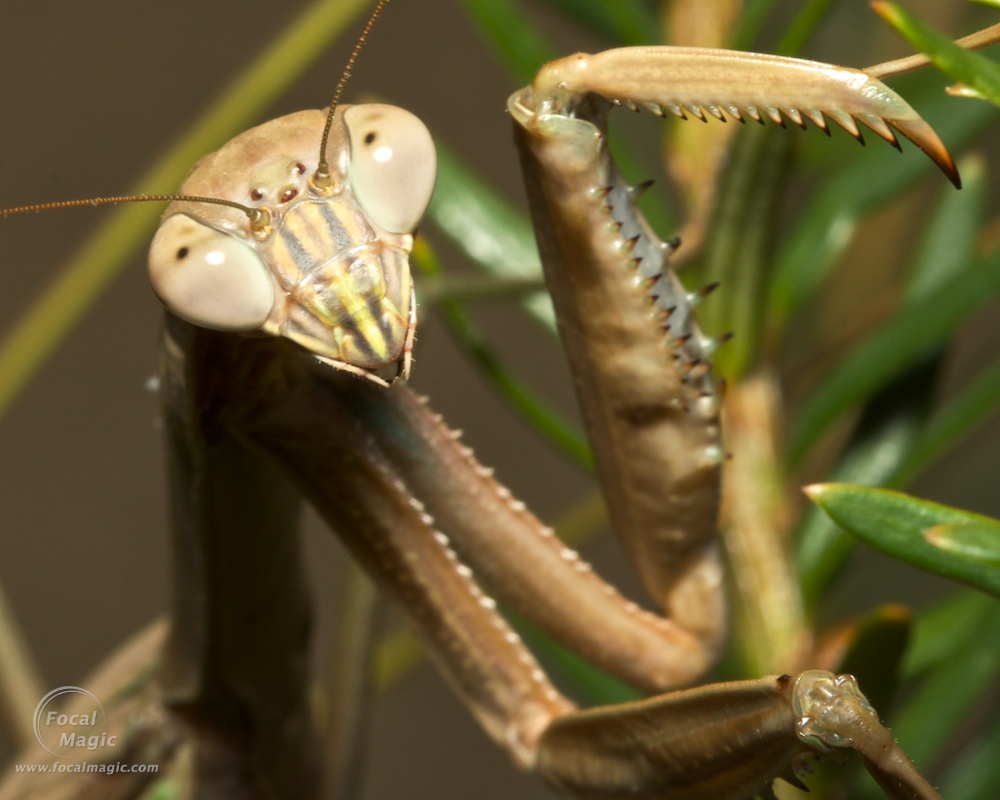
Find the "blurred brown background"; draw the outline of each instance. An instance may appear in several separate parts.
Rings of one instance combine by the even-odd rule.
[[[165,608],[168,590],[164,495],[157,399],[143,387],[153,370],[161,312],[146,283],[143,260],[139,258],[0,422],[0,580],[19,616],[51,688],[78,681],[114,646]],[[0,159],[0,205],[120,193],[304,3],[131,3],[96,0],[84,4],[39,0],[4,9],[0,48],[3,155]],[[520,203],[516,161],[504,103],[515,86],[471,32],[463,11],[451,0],[393,0],[361,58],[346,97],[349,103],[368,91],[409,108]],[[549,797],[536,780],[516,774],[426,666],[393,691],[378,708],[366,798],[397,796],[454,798]],[[456,357],[448,337],[432,318],[422,320],[414,382],[519,496],[548,520],[589,489],[589,478],[531,437],[491,396],[475,373]],[[0,333],[7,330],[104,212],[85,209],[1,221]],[[914,487],[917,493],[987,513],[1000,514],[994,489],[1000,457],[995,435],[977,437],[946,465]],[[843,0],[834,15],[840,32],[815,42],[806,56],[860,65],[905,54],[905,46],[858,1]],[[539,352],[538,339],[519,319],[487,307],[481,315],[499,347],[566,410],[573,405],[557,348]],[[351,47],[339,45],[266,116],[327,104]],[[311,523],[308,539],[322,623],[332,619],[342,553],[334,539]],[[971,31],[965,2],[928,0],[906,4],[955,35]],[[956,378],[996,350],[996,327],[985,314],[954,371]],[[628,573],[607,538],[586,554],[614,581]],[[601,47],[588,36],[558,28],[550,14],[539,16],[567,51]],[[10,756],[9,744],[0,736],[0,758]]]

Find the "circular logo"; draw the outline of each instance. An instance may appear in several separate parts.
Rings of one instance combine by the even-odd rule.
[[[75,751],[88,750],[93,751],[106,746],[115,746],[117,736],[108,736],[105,730],[106,714],[100,701],[90,692],[78,686],[63,686],[49,692],[39,702],[34,713],[34,731],[39,744],[49,753],[59,758],[69,758]],[[78,695],[71,713],[50,707],[58,698],[74,694]]]

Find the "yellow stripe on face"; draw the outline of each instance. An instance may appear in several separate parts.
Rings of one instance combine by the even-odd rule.
[[[397,255],[376,240],[373,232],[363,218],[348,206],[338,201],[301,203],[285,215],[268,249],[272,269],[289,294],[289,313],[283,333],[320,354],[368,368],[387,366],[397,359],[405,340],[408,319],[398,308],[399,298],[387,297],[387,286],[399,286],[402,275],[390,282],[384,273],[386,269],[403,269],[409,277],[404,254],[402,267]]]
[[[287,276],[288,285],[295,285],[324,265],[364,243],[373,241],[374,236],[372,231],[352,209],[330,201],[301,203],[285,216],[271,247],[271,256],[280,276]]]
[[[338,276],[341,286],[335,290],[347,313],[347,320],[339,323],[340,327],[357,329],[357,336],[352,338],[358,349],[379,360],[389,358],[388,345],[385,334],[373,313],[369,301],[360,293],[349,287],[350,279],[346,276]]]

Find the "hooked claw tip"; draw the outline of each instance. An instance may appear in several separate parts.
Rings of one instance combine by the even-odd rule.
[[[961,189],[962,185],[961,178],[955,164],[950,155],[945,151],[947,158],[946,162],[941,161],[931,156],[942,169],[953,184],[956,189]]]
[[[944,173],[952,183],[957,190],[962,188],[961,178],[956,165],[951,155],[939,140],[935,143],[910,139],[924,151]]]
[[[930,125],[920,118],[914,119],[887,119],[888,122],[924,152],[944,173],[957,189],[961,189],[961,179],[956,165],[950,153]]]

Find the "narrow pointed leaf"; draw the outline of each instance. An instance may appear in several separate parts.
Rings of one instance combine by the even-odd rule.
[[[807,41],[832,4],[833,0],[808,0],[789,26],[776,49],[777,53],[785,55],[795,55],[800,51]]]
[[[953,399],[936,415],[922,432],[912,450],[900,466],[892,480],[893,485],[903,485],[956,443],[980,425],[995,412],[1000,401],[1000,360],[982,372],[974,382]]]
[[[968,648],[979,635],[982,628],[996,611],[996,604],[993,599],[979,592],[962,589],[920,613],[914,625],[912,642],[907,652],[903,667],[904,676],[907,680],[924,675],[937,668],[947,661],[951,653]]]
[[[505,614],[531,649],[550,667],[554,677],[571,687],[572,691],[589,705],[602,705],[629,702],[641,699],[642,693],[591,664],[523,619],[505,609]]]
[[[779,337],[792,313],[817,290],[850,241],[861,216],[898,197],[900,192],[934,170],[934,165],[917,151],[909,149],[893,157],[883,157],[879,143],[874,143],[869,151],[841,170],[811,201],[785,240],[778,254],[769,303],[770,336]],[[964,102],[942,95],[931,95],[913,96],[914,106],[929,120],[950,149],[959,150],[994,117],[994,110],[987,105]]]
[[[968,315],[1000,291],[1000,253],[980,261],[933,296],[906,309],[857,348],[831,372],[821,387],[802,408],[795,421],[790,435],[789,458],[794,465],[802,458],[812,444],[838,416],[866,398],[921,357],[943,342]]]
[[[908,753],[917,763],[933,761],[951,734],[960,725],[965,714],[981,700],[984,694],[1000,677],[1000,606],[994,603],[993,611],[984,617],[978,636],[960,649],[951,651],[940,667],[924,681],[921,687],[892,721],[893,731],[901,738],[912,740]]]
[[[830,474],[829,481],[876,486],[886,485],[898,471],[900,463],[908,456],[918,438],[921,424],[929,410],[929,390],[938,371],[935,360],[916,365],[879,392],[866,406],[840,462]],[[804,512],[796,537],[798,544],[797,560],[807,605],[813,608],[847,560],[857,543],[817,507],[810,507]]]
[[[872,7],[918,49],[928,55],[942,72],[968,86],[995,104],[1000,106],[1000,65],[983,56],[956,45],[948,36],[939,32],[915,16],[894,3],[884,2],[874,2]]]
[[[1000,570],[1000,523],[988,524],[961,524],[952,523],[938,525],[926,531],[924,535],[926,540],[941,550],[978,563],[986,567],[992,567]]]
[[[875,708],[885,711],[891,707],[898,684],[902,660],[910,640],[913,621],[911,612],[901,605],[885,605],[873,610],[857,624],[852,632],[853,639],[836,671],[855,675],[863,687],[863,691]]]
[[[427,218],[475,263],[489,273],[511,278],[542,280],[541,267],[530,222],[464,166],[450,150],[435,136],[438,153],[438,180]],[[555,334],[555,317],[548,294],[543,291],[522,298],[524,308],[551,333]]]
[[[835,522],[870,546],[893,557],[939,575],[974,586],[1000,597],[1000,571],[938,549],[927,541],[924,536],[927,530],[942,524],[1000,525],[990,518],[911,497],[897,492],[846,484],[822,484],[809,487],[805,491]]]
[[[949,741],[961,727],[967,715],[983,702],[984,697],[1000,678],[1000,606],[993,601],[988,613],[981,618],[977,635],[961,648],[947,651],[939,666],[923,682],[899,713],[892,716],[890,724],[894,736],[903,742],[908,755],[917,765],[933,764],[944,750]],[[856,800],[882,800],[885,794],[873,788],[858,789],[849,795]]]
[[[560,11],[577,23],[605,41],[610,39],[628,45],[657,44],[656,35],[658,26],[653,4],[642,0],[616,0],[612,3],[605,0],[545,0],[545,4]]]
[[[944,288],[969,266],[986,210],[988,188],[986,166],[981,156],[973,155],[957,161],[963,180],[963,190],[957,192],[948,187],[944,189],[924,235],[903,298],[904,306],[911,307],[934,296]]]
[[[748,0],[744,4],[744,9],[730,46],[737,50],[753,51],[755,42],[760,34],[777,0]]]
[[[514,75],[520,84],[530,83],[540,66],[556,57],[555,52],[531,20],[521,10],[518,4],[509,0],[462,0],[461,4],[483,34],[483,38],[488,41]]]
[[[868,402],[840,462],[829,477],[830,481],[896,488],[903,485],[902,465],[910,460],[922,437],[941,360],[939,351],[917,363],[882,389]],[[986,202],[986,174],[981,158],[964,158],[959,164],[966,182],[961,193],[945,188],[921,243],[903,298],[903,308],[910,308],[931,298],[973,264],[972,257]],[[798,558],[806,601],[814,603],[844,562],[854,545],[853,540],[841,531],[816,507],[804,514],[797,538],[799,545]]]
[[[461,305],[454,301],[445,301],[441,303],[442,317],[461,346],[505,401],[531,426],[545,439],[578,463],[588,468],[593,466],[593,459],[585,436],[571,423],[565,419],[511,370],[495,352]],[[440,279],[444,272],[436,256],[426,241],[418,238],[412,253],[413,263],[426,275]]]
[[[722,287],[718,298],[701,310],[700,318],[705,330],[715,333],[739,331],[737,336],[715,355],[717,373],[735,381],[750,367],[758,351],[765,300],[770,279],[772,247],[771,236],[780,202],[792,142],[786,132],[770,127],[755,126],[736,139],[729,151],[729,165],[723,173],[711,233],[706,242],[704,264],[700,276],[703,283],[719,283]]]
[[[942,796],[954,800],[995,800],[997,789],[1000,784],[1000,759],[996,758],[1000,750],[1000,720],[994,719],[987,731],[977,737],[950,765],[942,780]]]

